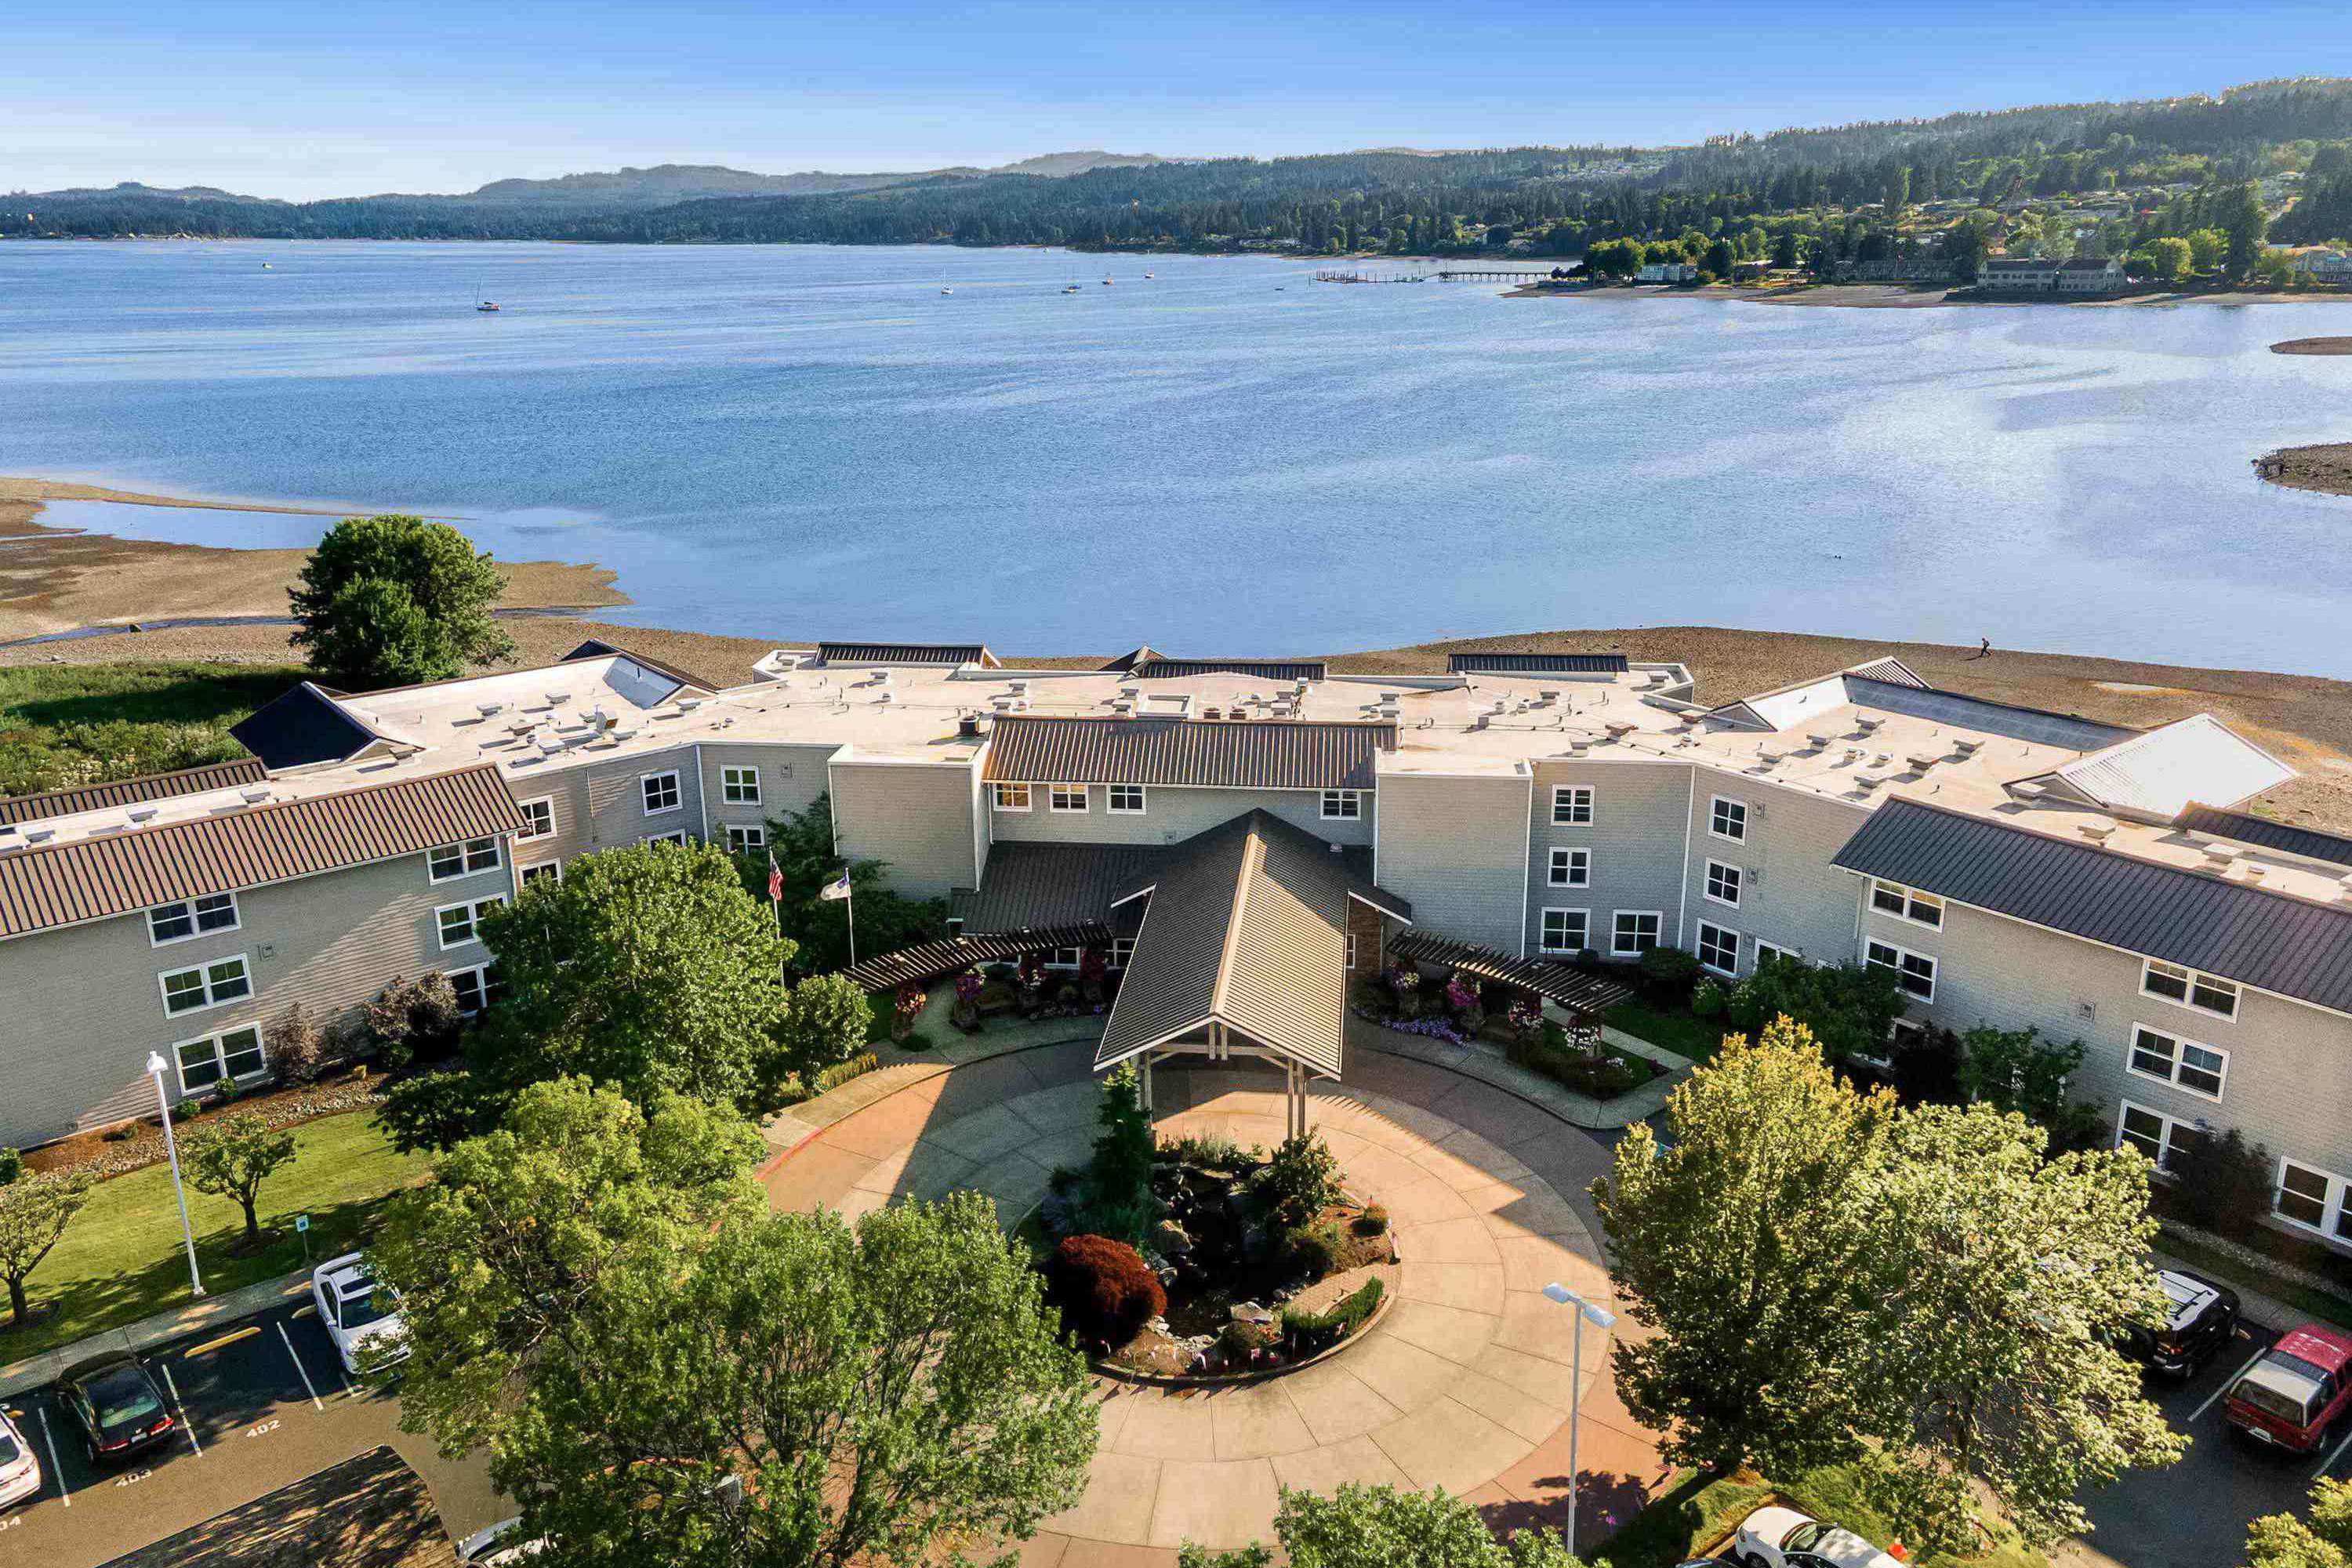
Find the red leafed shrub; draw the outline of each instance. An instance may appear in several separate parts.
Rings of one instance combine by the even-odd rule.
[[[1062,1311],[1064,1325],[1086,1342],[1103,1342],[1115,1348],[1125,1343],[1150,1319],[1166,1311],[1166,1296],[1156,1277],[1132,1246],[1101,1236],[1077,1235],[1062,1240],[1048,1261],[1045,1271],[1047,1299]]]

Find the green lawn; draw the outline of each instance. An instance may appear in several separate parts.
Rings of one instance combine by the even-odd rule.
[[[1718,1050],[1725,1027],[1720,1019],[1710,1021],[1694,1017],[1685,1006],[1663,1007],[1639,995],[1609,1010],[1602,1016],[1604,1023],[1696,1062],[1710,1061]]]
[[[14,1361],[189,1302],[187,1271],[168,1165],[156,1165],[101,1184],[27,1285],[34,1307],[55,1306],[26,1332],[0,1328],[0,1363]],[[227,1249],[243,1233],[242,1215],[235,1202],[188,1190],[190,1215],[206,1290],[217,1294],[301,1268],[305,1251],[290,1223],[296,1214],[310,1215],[310,1257],[320,1260],[354,1247],[387,1194],[425,1176],[430,1157],[394,1152],[370,1111],[326,1117],[297,1128],[298,1157],[263,1184],[258,1206],[264,1227],[280,1233],[267,1249],[254,1257],[232,1258]]]
[[[1852,1472],[1835,1466],[1777,1486],[1761,1480],[1713,1479],[1690,1472],[1603,1544],[1587,1554],[1595,1568],[1670,1568],[1713,1542],[1776,1491],[1790,1506],[1855,1531],[1883,1548],[1895,1538],[1883,1518],[1857,1499]],[[1961,1559],[1935,1554],[1912,1556],[1918,1568],[2050,1568],[2045,1556],[2011,1541],[1984,1556]]]
[[[299,668],[194,662],[155,662],[101,666],[37,666],[0,668],[0,794],[18,795],[240,757],[244,750],[227,736],[227,728],[277,696],[306,673]]]

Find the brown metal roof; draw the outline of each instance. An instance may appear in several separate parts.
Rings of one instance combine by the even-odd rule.
[[[910,665],[959,667],[969,663],[986,668],[1001,668],[1001,661],[984,644],[957,644],[890,643],[864,641],[820,641],[817,646],[819,661],[828,665]]]
[[[1138,679],[1176,679],[1219,673],[1235,674],[1274,681],[1321,681],[1327,679],[1328,666],[1324,661],[1313,660],[1181,658],[1155,654],[1140,660],[1131,670]]]
[[[871,959],[841,973],[868,993],[892,989],[909,982],[925,983],[959,973],[975,964],[1002,961],[1063,947],[1099,946],[1109,941],[1110,931],[1100,924],[1083,924],[1016,933],[950,938],[921,944]]]
[[[1071,844],[1003,840],[991,847],[981,889],[956,890],[951,899],[951,916],[962,921],[966,936],[1025,931],[1107,921],[1114,900],[1149,880],[1168,852],[1162,845]]]
[[[1155,874],[1155,885],[1095,1060],[1098,1070],[1215,1022],[1328,1077],[1339,1077],[1343,1062],[1347,901],[1358,880],[1325,841],[1264,811],[1253,811],[1173,847]]]
[[[1073,718],[1009,715],[996,720],[983,775],[992,782],[1139,784],[1275,789],[1373,788],[1377,754],[1396,749],[1397,728],[1391,723]]]
[[[129,912],[202,894],[255,887],[424,851],[433,847],[510,833],[525,826],[514,799],[495,765],[484,765],[304,799],[256,806],[103,837],[0,853],[0,939]]]
[[[197,767],[0,800],[0,824],[17,824],[259,783],[268,779],[267,768],[257,759],[250,756]]]
[[[1495,950],[1415,931],[1398,935],[1388,946],[1392,956],[1448,966],[1483,978],[1528,989],[1570,1011],[1596,1015],[1632,998],[1634,992],[1615,981],[1584,973],[1560,963],[1520,958]]]

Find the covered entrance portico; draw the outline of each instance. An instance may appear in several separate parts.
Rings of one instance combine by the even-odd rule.
[[[1098,1072],[1131,1061],[1139,1066],[1145,1108],[1150,1110],[1152,1067],[1181,1055],[1220,1063],[1255,1058],[1283,1076],[1288,1137],[1307,1131],[1309,1081],[1343,1077],[1349,904],[1360,900],[1391,920],[1410,921],[1409,906],[1381,890],[1323,839],[1263,811],[1254,811],[1172,847],[1146,883],[1125,889],[1113,904],[1114,926],[1134,931],[1134,949],[1093,1065]]]

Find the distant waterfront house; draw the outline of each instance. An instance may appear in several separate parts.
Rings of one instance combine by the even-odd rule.
[[[2352,258],[2335,250],[2314,250],[2296,255],[2291,264],[2294,270],[2315,282],[2336,284],[2352,284]]]
[[[1696,281],[1699,269],[1692,263],[1647,263],[1638,270],[1636,280],[1640,282],[1674,284]]]
[[[1998,256],[1982,262],[1979,269],[1979,288],[1989,292],[2071,293],[2082,294],[2108,293],[2120,289],[2127,280],[2121,262],[2117,258],[2088,257],[2062,261]]]

